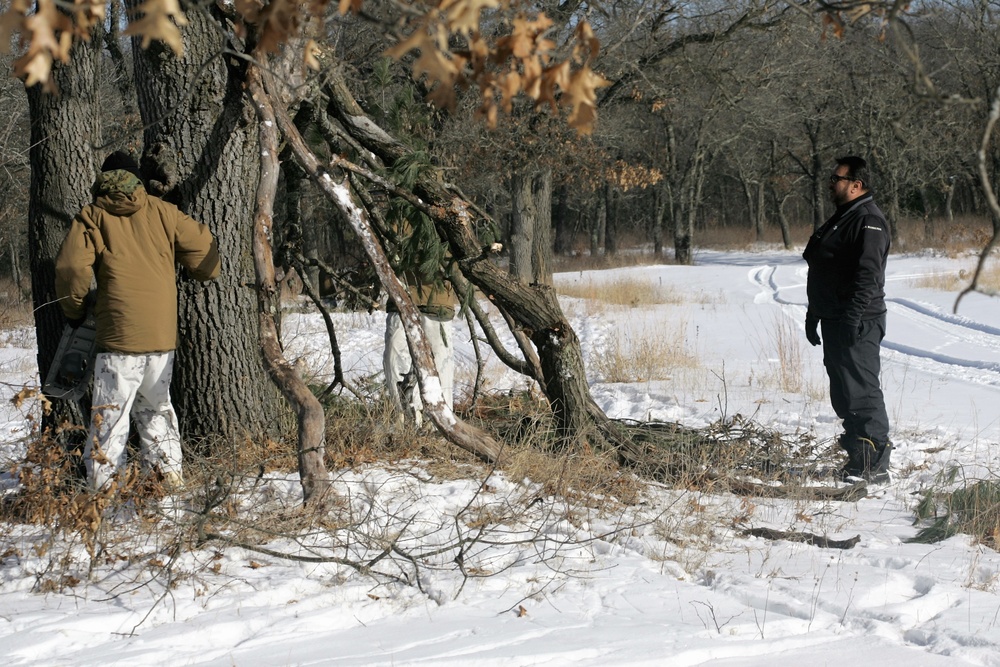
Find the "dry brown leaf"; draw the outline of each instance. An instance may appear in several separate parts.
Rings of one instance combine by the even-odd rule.
[[[540,91],[537,101],[539,105],[548,102],[553,111],[557,111],[557,106],[556,95],[559,91],[567,89],[571,82],[570,75],[570,66],[569,62],[565,61],[546,69],[542,72]]]
[[[141,46],[146,49],[153,40],[161,41],[168,45],[178,57],[183,54],[183,44],[178,26],[187,25],[188,21],[180,8],[178,0],[147,0],[136,9],[141,18],[133,19],[125,31],[124,35],[137,35],[142,37]]]
[[[73,14],[75,17],[75,23],[73,31],[76,36],[85,41],[89,41],[92,28],[98,24],[103,24],[106,14],[106,5],[104,0],[74,0]]]
[[[39,394],[38,390],[34,388],[24,387],[10,399],[15,408],[20,409],[25,401]]]
[[[277,52],[293,35],[297,34],[302,17],[301,12],[301,7],[296,0],[270,0],[260,14],[258,22],[260,30],[260,48],[267,52]]]
[[[420,55],[413,65],[413,76],[418,79],[425,74],[429,83],[440,82],[449,86],[453,84],[460,70],[460,64],[453,59],[449,59],[446,54],[439,50],[428,40],[421,49]]]
[[[443,11],[450,29],[457,34],[468,36],[479,30],[480,16],[482,10],[496,8],[500,4],[498,0],[444,0],[438,8]]]
[[[0,17],[0,52],[5,53],[10,53],[10,47],[13,35],[23,30],[24,23],[26,15],[31,7],[30,0],[13,0],[10,6]]]
[[[245,19],[249,23],[256,23],[259,17],[260,13],[264,6],[261,0],[235,0],[234,6],[237,13]]]
[[[517,612],[517,617],[522,618],[520,617],[525,617],[529,614],[527,610],[523,605],[519,605]]]
[[[522,86],[522,77],[515,71],[511,71],[500,77],[497,83],[501,96],[502,104],[503,108],[506,113],[511,113],[513,100],[518,94]]]
[[[565,91],[566,97],[564,103],[572,108],[567,123],[581,134],[588,135],[593,131],[593,125],[596,120],[596,89],[610,85],[609,81],[589,68],[589,66],[585,66],[579,70],[573,73],[569,84]]]
[[[596,57],[599,51],[600,43],[588,22],[584,21],[578,24],[575,30],[575,36],[578,43],[574,51],[574,55],[579,59],[589,61]],[[586,49],[586,54],[580,53],[581,49]]]

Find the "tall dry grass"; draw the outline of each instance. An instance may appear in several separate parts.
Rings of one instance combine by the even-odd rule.
[[[678,305],[686,303],[703,304],[721,303],[724,299],[724,295],[707,293],[699,290],[683,291],[671,285],[661,285],[639,278],[621,277],[609,281],[599,280],[588,280],[570,283],[562,283],[555,286],[560,295],[616,306],[623,306],[631,308],[664,305]]]
[[[23,294],[20,288],[10,279],[0,279],[0,331],[5,332],[12,330],[34,327],[34,320],[31,299]]]
[[[937,272],[911,279],[910,284],[915,287],[951,292],[958,292],[968,287],[971,282],[975,270],[974,262],[970,260],[970,269],[962,269],[955,271]],[[978,284],[981,289],[995,292],[1000,290],[1000,264],[988,264],[980,275]]]
[[[777,314],[772,329],[774,346],[776,351],[778,362],[778,382],[782,391],[793,393],[801,392],[804,385],[801,341],[803,336],[797,325],[788,318]]]
[[[894,240],[892,251],[897,253],[918,252],[928,250],[942,252],[950,257],[957,257],[980,251],[988,242],[992,233],[992,226],[987,218],[970,216],[960,216],[951,221],[941,218],[933,218],[928,221],[921,218],[905,217],[897,221],[897,234]]]
[[[687,324],[683,321],[677,321],[667,328],[654,331],[624,332],[608,341],[599,354],[593,354],[590,361],[590,370],[604,382],[621,383],[646,382],[671,379],[679,369],[691,369],[700,365],[696,351],[692,349],[687,340]]]

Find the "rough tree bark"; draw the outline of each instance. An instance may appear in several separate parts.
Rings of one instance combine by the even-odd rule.
[[[544,169],[537,171],[521,170],[511,178],[512,211],[509,250],[511,275],[525,284],[536,283],[550,285],[552,281],[550,268],[552,251],[551,232],[552,175],[551,169]]]
[[[31,170],[28,216],[28,240],[30,249],[30,269],[40,378],[46,378],[65,323],[62,312],[55,300],[54,275],[54,260],[75,214],[91,200],[90,187],[96,175],[98,164],[93,148],[101,143],[99,113],[96,97],[100,39],[93,39],[89,42],[75,42],[69,63],[53,65],[52,81],[58,88],[60,94],[50,94],[37,85],[26,90],[30,115],[30,141],[29,158]],[[89,418],[75,404],[59,401],[45,422],[46,426],[68,421],[77,425],[86,425]]]
[[[513,278],[525,284],[530,284],[533,278],[532,265],[532,251],[537,218],[536,200],[533,196],[533,173],[527,170],[520,170],[512,176],[510,186],[512,205],[508,243],[509,271]]]
[[[532,192],[535,200],[536,218],[534,239],[532,247],[532,267],[533,281],[540,284],[552,285],[552,275],[551,271],[553,250],[552,233],[552,168],[545,168],[536,174],[533,180]]]
[[[203,284],[179,279],[179,340],[174,373],[174,399],[186,439],[195,439],[211,435],[256,437],[281,431],[288,414],[274,385],[269,381],[261,354],[252,258],[253,204],[259,177],[259,156],[254,112],[245,91],[246,63],[219,54],[228,44],[209,13],[218,9],[188,13],[189,25],[183,28],[184,56],[177,57],[159,41],[144,49],[133,43],[136,83],[140,112],[146,125],[142,166],[153,194],[160,194],[209,227],[218,240],[223,267],[218,280]]]
[[[563,182],[556,191],[556,208],[553,221],[554,243],[554,254],[564,255],[571,252],[573,243],[569,203],[569,187]]]
[[[705,152],[699,143],[691,159],[690,165],[684,177],[682,184],[682,201],[681,214],[676,217],[674,231],[674,241],[675,261],[682,265],[690,265],[693,261],[693,242],[694,228],[701,197],[701,190],[704,179]]]

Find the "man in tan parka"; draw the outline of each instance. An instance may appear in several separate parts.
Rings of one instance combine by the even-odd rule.
[[[216,243],[208,228],[180,211],[177,207],[145,192],[137,163],[124,152],[115,152],[106,158],[92,190],[95,200],[76,216],[56,259],[56,294],[70,326],[80,326],[86,314],[85,298],[96,278],[95,316],[98,354],[95,365],[91,424],[85,455],[88,479],[94,490],[104,487],[125,464],[130,412],[136,422],[144,466],[158,469],[168,490],[183,489],[179,427],[169,394],[177,332],[177,292],[174,263],[181,264],[192,278],[203,281],[217,277],[221,265]]]

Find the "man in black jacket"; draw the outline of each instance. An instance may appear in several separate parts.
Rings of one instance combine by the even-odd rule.
[[[884,299],[885,267],[890,244],[889,230],[884,215],[875,204],[870,189],[870,177],[866,161],[856,155],[839,158],[829,183],[831,198],[837,208],[832,217],[812,235],[803,254],[808,265],[806,335],[812,345],[823,344],[824,362],[829,378],[832,407],[843,422],[845,431],[840,437],[840,445],[847,451],[848,461],[841,472],[843,479],[856,477],[878,482],[887,481],[891,448],[888,437],[889,424],[879,380],[880,366],[880,344],[886,329],[886,307]]]

